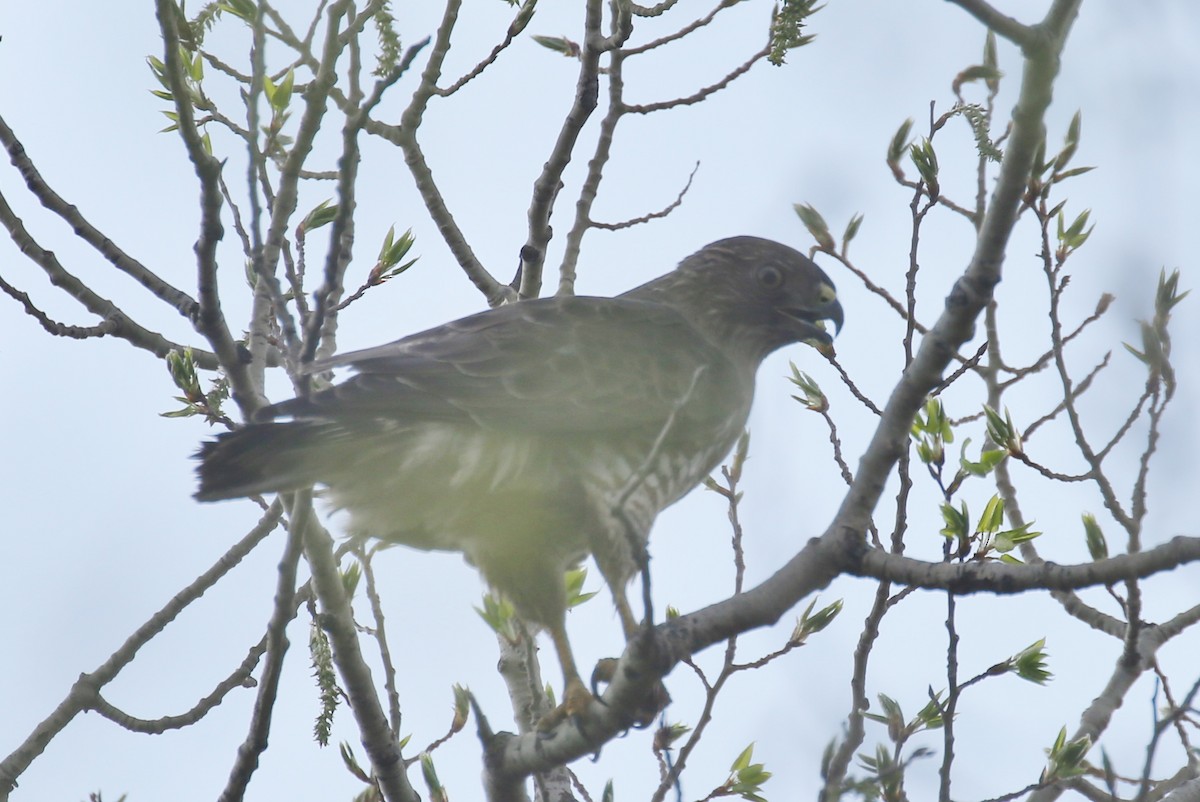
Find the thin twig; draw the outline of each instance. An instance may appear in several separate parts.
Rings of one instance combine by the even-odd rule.
[[[745,62],[733,70],[717,82],[701,89],[689,96],[642,105],[625,105],[625,111],[630,113],[643,114],[695,104],[701,102],[711,95],[728,87],[732,82],[746,73],[759,61],[765,58],[771,51],[771,42],[754,54]]]
[[[591,226],[595,228],[612,231],[620,230],[664,218],[681,205],[683,200],[690,188],[695,175],[701,163],[697,162],[691,172],[684,186],[673,201],[658,211],[648,213],[641,216],[614,223],[591,221]]]

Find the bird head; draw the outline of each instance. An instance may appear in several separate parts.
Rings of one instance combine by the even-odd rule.
[[[685,259],[673,273],[659,280],[670,285],[669,294],[680,300],[673,303],[716,345],[757,361],[778,348],[796,342],[807,342],[825,353],[832,350],[832,338],[824,323],[832,321],[836,333],[843,325],[843,312],[833,282],[812,260],[794,249],[770,240],[745,235],[716,241]]]

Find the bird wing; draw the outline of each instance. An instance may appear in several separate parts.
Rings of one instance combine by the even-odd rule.
[[[659,426],[678,409],[688,406],[687,416],[726,417],[738,408],[736,368],[674,309],[662,304],[623,298],[566,297],[531,300],[467,317],[393,343],[339,356],[313,365],[315,371],[348,364],[358,373],[342,384],[266,409],[267,416],[289,415],[340,420],[383,419],[406,423],[425,421],[472,421],[487,428],[545,433],[618,431],[643,426]]]

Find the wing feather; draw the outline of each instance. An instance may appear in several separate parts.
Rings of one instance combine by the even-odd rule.
[[[705,417],[729,414],[719,401],[737,371],[719,351],[700,336],[682,315],[666,305],[631,299],[574,297],[538,299],[487,311],[382,346],[343,355],[313,365],[314,371],[349,365],[358,374],[333,388],[267,408],[266,415],[339,420],[382,419],[406,423],[424,421],[471,421],[486,428],[547,433],[617,431],[660,425],[684,399],[691,403],[689,414]]]

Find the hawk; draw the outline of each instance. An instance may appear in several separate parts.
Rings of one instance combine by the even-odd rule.
[[[324,484],[334,506],[350,512],[350,533],[423,549],[460,551],[523,618],[548,629],[564,674],[566,710],[581,713],[590,697],[581,680],[566,635],[564,571],[591,553],[610,588],[627,638],[637,627],[624,588],[645,560],[645,546],[654,517],[702,481],[730,451],[748,420],[758,365],[770,352],[795,342],[831,347],[824,320],[840,329],[844,317],[830,277],[799,251],[769,240],[744,235],[715,242],[683,260],[676,270],[616,297],[551,297],[515,303],[470,316],[394,342],[314,363],[311,372],[349,365],[357,373],[343,383],[261,409],[255,422],[201,446],[197,500],[210,501]]]

